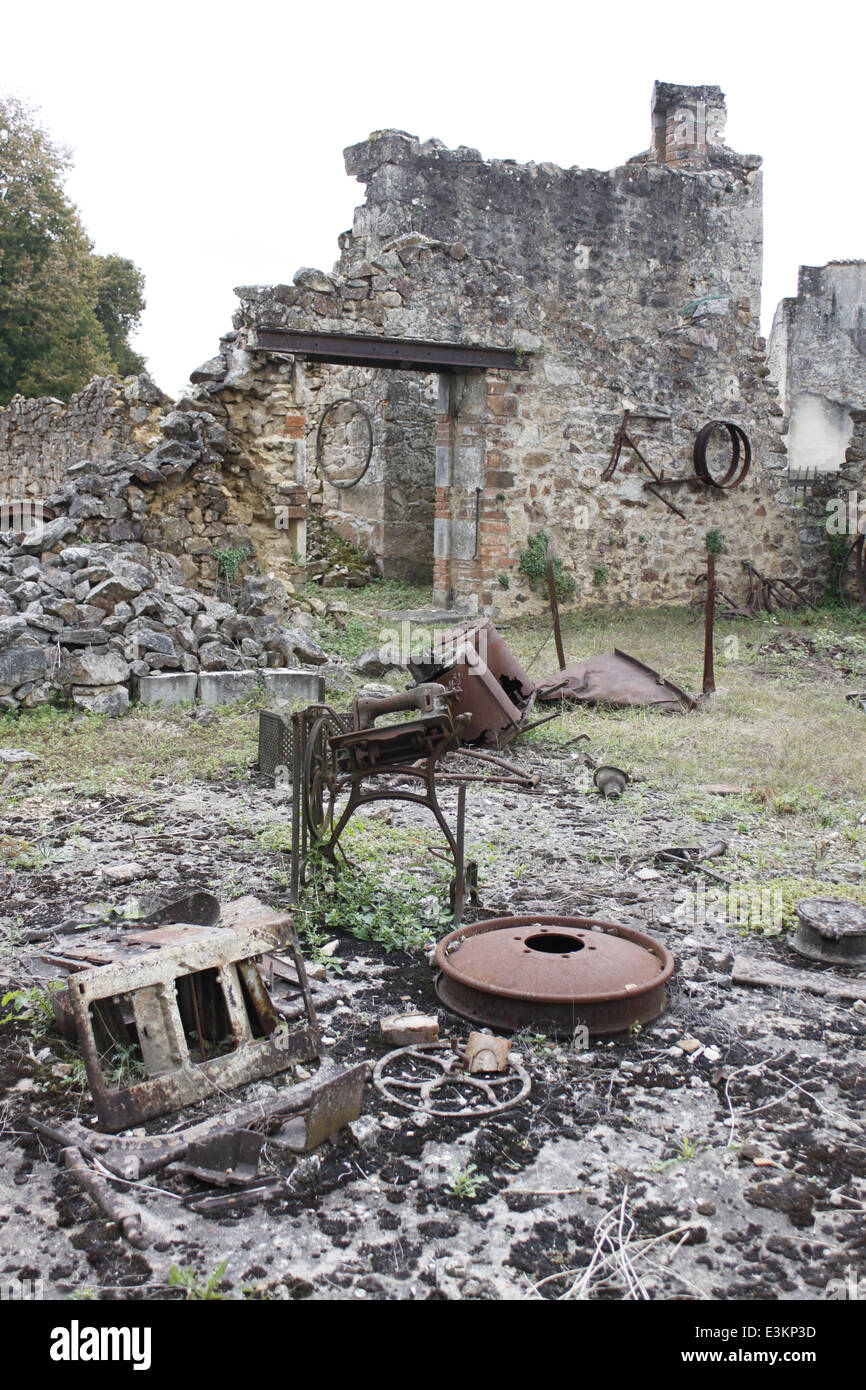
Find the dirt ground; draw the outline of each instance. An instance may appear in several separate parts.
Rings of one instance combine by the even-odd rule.
[[[466,918],[538,912],[593,916],[646,930],[673,951],[677,964],[665,1013],[653,1024],[587,1047],[525,1030],[512,1043],[532,1082],[528,1096],[512,1109],[480,1118],[445,1119],[402,1108],[367,1084],[359,1120],[307,1157],[266,1144],[263,1171],[280,1180],[264,1199],[227,1215],[199,1215],[181,1200],[206,1189],[167,1168],[131,1188],[152,1232],[147,1250],[132,1249],[58,1163],[58,1146],[30,1129],[29,1118],[93,1120],[92,1102],[77,1058],[28,995],[6,999],[0,1033],[0,1233],[3,1280],[41,1278],[46,1298],[235,1298],[415,1300],[619,1299],[794,1300],[824,1298],[854,1270],[866,1277],[865,1005],[834,995],[732,985],[732,959],[741,952],[802,968],[788,941],[793,901],[816,893],[866,901],[866,830],[860,773],[866,753],[866,713],[845,695],[865,687],[862,634],[823,619],[748,629],[749,659],[722,680],[713,708],[683,717],[579,711],[514,745],[507,756],[541,779],[532,790],[475,782],[467,795],[468,854],[479,863],[480,900]],[[227,900],[252,892],[275,907],[287,903],[288,802],[255,768],[255,712],[136,712],[116,725],[60,717],[3,722],[0,747],[30,749],[42,762],[12,764],[3,785],[0,985],[29,992],[58,974],[44,958],[59,922],[120,908],[202,887]],[[348,854],[398,912],[393,923],[308,896],[302,922],[308,957],[324,965],[335,991],[320,1016],[327,1053],[343,1063],[384,1055],[378,1018],[412,1009],[438,1013],[442,1036],[465,1039],[469,1028],[438,1003],[426,947],[448,928],[443,875],[426,851],[438,841],[427,812],[397,804],[359,817]],[[653,862],[658,849],[720,841],[727,847],[712,869],[742,890],[736,902],[718,881]],[[604,802],[582,757],[587,747],[597,760],[620,761],[634,776],[620,802]],[[265,1099],[292,1079],[277,1076],[231,1098]],[[644,659],[655,660],[665,634],[641,621]],[[695,689],[693,664],[675,660],[664,673]],[[811,745],[821,724],[834,731],[822,763]],[[441,799],[452,818],[457,794],[451,785]],[[533,643],[530,629],[513,633],[516,648]],[[814,755],[816,771],[805,782],[801,763]],[[735,751],[729,732],[740,720],[743,738]],[[788,719],[801,721],[796,751]],[[112,745],[110,773],[99,761]]]

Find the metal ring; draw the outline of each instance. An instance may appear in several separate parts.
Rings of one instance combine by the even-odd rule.
[[[410,1110],[421,1110],[434,1115],[464,1118],[496,1113],[519,1104],[530,1092],[531,1080],[525,1068],[514,1056],[509,1056],[507,1072],[493,1075],[474,1075],[452,1069],[458,1059],[446,1042],[405,1046],[390,1052],[380,1059],[373,1072],[373,1082],[379,1093],[392,1103]],[[438,1069],[439,1074],[387,1076],[387,1068],[393,1063],[398,1065],[402,1063],[426,1062]],[[439,1091],[462,1087],[468,1092],[478,1093],[480,1098],[477,1102],[436,1095]]]
[[[751,464],[751,447],[750,440],[741,427],[733,422],[721,420],[714,420],[703,426],[696,437],[693,453],[693,462],[696,475],[706,484],[722,490],[730,490],[742,483],[747,475]],[[713,476],[708,465],[706,452],[709,439],[716,430],[727,430],[731,441],[731,460],[726,472],[719,478]],[[744,458],[740,468],[741,449]]]
[[[325,408],[319,423],[316,439],[316,461],[319,472],[334,488],[345,489],[358,485],[368,470],[372,457],[374,437],[372,418],[364,406],[350,398],[341,398],[331,403]],[[368,440],[366,457],[360,471],[357,476],[347,481],[333,479],[324,465],[323,432],[328,415],[342,405],[350,405],[364,420],[367,426]]]

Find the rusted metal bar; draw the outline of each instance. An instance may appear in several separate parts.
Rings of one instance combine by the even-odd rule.
[[[560,671],[565,670],[566,666],[561,633],[560,620],[554,563],[554,556],[552,545],[548,544],[546,555],[546,570],[549,599],[553,623],[553,629]]]
[[[140,1207],[114,1192],[107,1181],[88,1166],[77,1148],[68,1146],[62,1150],[62,1156],[68,1169],[72,1172],[79,1183],[104,1214],[120,1228],[126,1240],[137,1249],[146,1249],[150,1242],[145,1230],[143,1213]]]
[[[709,551],[707,555],[707,584],[705,600],[705,629],[703,683],[702,689],[705,695],[715,692],[714,669],[714,654],[713,647],[716,591],[715,572],[715,552]]]
[[[388,366],[405,370],[442,371],[484,370],[491,368],[512,371],[528,371],[531,354],[523,350],[462,344],[449,342],[357,334],[343,334],[277,329],[257,329],[255,348],[260,351],[293,354],[320,361],[359,366]]]

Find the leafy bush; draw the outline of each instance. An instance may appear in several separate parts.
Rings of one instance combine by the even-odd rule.
[[[526,548],[520,553],[519,570],[529,581],[531,585],[547,582],[546,560],[550,537],[544,529],[533,536],[529,537]],[[553,557],[553,572],[557,598],[566,599],[574,595],[577,586],[573,575],[565,570],[562,559],[558,556]]]

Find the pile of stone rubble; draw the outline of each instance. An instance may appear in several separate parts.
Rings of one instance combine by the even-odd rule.
[[[181,567],[173,557],[135,542],[77,544],[78,519],[68,514],[25,533],[0,532],[0,712],[60,701],[97,714],[122,715],[133,697],[148,703],[171,703],[198,698],[212,704],[228,703],[263,686],[270,695],[295,693],[317,699],[320,681],[303,680],[302,671],[326,662],[327,655],[309,631],[312,619],[304,610],[286,612],[274,585],[253,575],[245,579],[239,608],[187,587]]]

